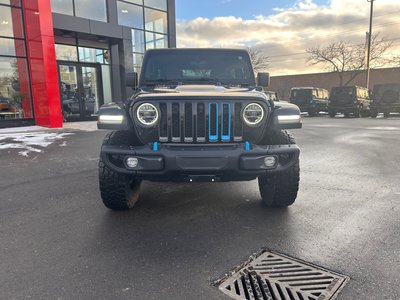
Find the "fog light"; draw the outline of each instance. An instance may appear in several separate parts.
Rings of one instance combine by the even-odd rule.
[[[137,167],[139,162],[138,158],[134,157],[128,157],[126,160],[126,165],[130,168],[135,168]]]
[[[276,157],[272,156],[268,156],[264,158],[264,163],[265,167],[270,168],[275,166],[277,161]]]

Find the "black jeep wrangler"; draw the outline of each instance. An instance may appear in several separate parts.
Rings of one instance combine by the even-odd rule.
[[[328,109],[328,113],[331,118],[335,117],[336,113],[343,113],[345,117],[349,117],[351,113],[356,118],[364,117],[368,117],[370,113],[370,92],[367,88],[363,87],[355,86],[343,86],[339,87],[333,87],[330,95]]]
[[[383,113],[386,118],[390,115],[391,112],[396,112],[400,113],[400,83],[393,83],[389,84],[380,84],[374,85],[373,94],[373,100],[371,103],[371,112],[370,116],[374,118],[377,117],[378,113]]]
[[[318,116],[320,111],[328,112],[328,103],[329,93],[326,89],[311,87],[295,87],[291,89],[290,99],[289,102],[294,104],[298,106],[302,112],[307,112],[309,116],[313,117]]]
[[[299,149],[290,133],[284,129],[301,128],[302,124],[298,106],[286,103],[275,103],[267,98],[260,86],[267,86],[269,79],[268,73],[259,73],[257,86],[250,59],[247,51],[230,49],[158,49],[146,51],[141,73],[135,94],[127,103],[114,103],[105,105],[99,110],[98,128],[113,130],[104,139],[101,151],[99,166],[99,181],[102,200],[107,208],[119,210],[132,208],[138,198],[141,180],[157,181],[200,182],[246,181],[258,179],[262,200],[268,206],[284,207],[293,204],[296,198],[299,185]]]

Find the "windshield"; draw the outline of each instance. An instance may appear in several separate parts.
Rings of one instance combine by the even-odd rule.
[[[304,101],[311,100],[312,96],[312,90],[310,89],[297,89],[291,91],[291,100],[294,101]]]
[[[204,49],[202,50],[189,50],[149,51],[146,56],[143,66],[143,72],[141,76],[140,86],[157,85],[199,84],[214,84],[240,86],[255,86],[255,80],[250,60],[246,51],[238,50],[229,50],[225,51],[221,50]]]
[[[338,88],[333,88],[332,91],[331,95],[331,99],[341,97],[352,98],[353,94],[354,96],[354,91],[355,91],[354,87],[342,87]]]
[[[381,97],[386,94],[392,93],[397,95],[397,97],[399,97],[400,91],[400,84],[386,84],[382,85],[375,85],[374,88],[374,96]]]

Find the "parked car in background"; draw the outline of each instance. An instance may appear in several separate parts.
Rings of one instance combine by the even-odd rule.
[[[311,87],[295,87],[291,89],[290,99],[289,102],[295,104],[299,107],[301,112],[307,112],[311,116],[317,116],[320,111],[328,112],[328,105],[329,93],[326,89]]]
[[[371,111],[370,116],[374,118],[377,117],[378,113],[383,113],[385,117],[389,117],[391,112],[395,112],[400,113],[400,83],[392,83],[388,84],[379,84],[375,85],[373,91],[373,95],[371,103]]]
[[[351,113],[355,118],[364,117],[368,117],[370,113],[370,92],[367,88],[363,87],[355,86],[344,86],[340,87],[333,87],[331,91],[328,108],[328,112],[330,117],[334,117],[338,113],[343,113],[345,117],[349,117]]]

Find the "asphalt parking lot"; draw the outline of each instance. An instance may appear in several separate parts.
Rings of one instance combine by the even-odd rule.
[[[385,119],[359,119],[321,116],[316,118],[304,118],[304,129],[293,131],[301,150],[301,182],[299,195],[295,204],[287,209],[267,209],[261,205],[256,181],[248,182],[177,184],[144,183],[139,202],[134,210],[127,212],[112,212],[103,207],[99,195],[97,177],[97,162],[100,145],[106,131],[80,131],[69,129],[64,131],[72,134],[55,141],[41,152],[19,155],[18,150],[0,150],[0,299],[229,299],[210,284],[263,247],[313,263],[349,276],[350,280],[337,299],[400,299],[400,154],[400,117]]]

